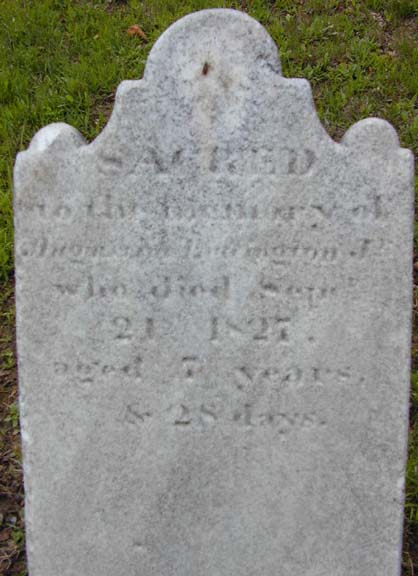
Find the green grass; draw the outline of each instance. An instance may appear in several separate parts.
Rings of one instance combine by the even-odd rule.
[[[16,153],[27,147],[35,132],[48,123],[62,121],[76,126],[89,141],[100,132],[109,116],[116,87],[121,80],[141,77],[148,54],[154,42],[171,23],[186,14],[203,8],[230,7],[245,10],[267,27],[280,49],[284,75],[306,77],[311,81],[318,111],[325,128],[338,140],[349,126],[362,118],[375,115],[389,120],[397,129],[402,145],[413,149],[417,158],[418,150],[418,0],[307,0],[303,2],[255,0],[217,2],[210,0],[133,0],[129,2],[100,0],[0,0],[0,281],[6,282],[13,270],[12,173]],[[415,408],[412,412],[406,506],[407,530],[415,530],[418,525],[418,371],[413,372],[413,400]],[[128,26],[138,23],[148,36],[149,42],[127,35]],[[14,366],[13,349],[2,346],[2,364],[10,371]],[[418,368],[418,346],[414,346],[414,367]]]
[[[410,457],[407,466],[407,478],[408,496],[405,508],[405,514],[409,523],[417,525],[418,523],[418,435],[418,370],[412,372],[411,381],[411,398],[414,409],[412,411],[410,426],[411,431],[409,439],[409,447]]]

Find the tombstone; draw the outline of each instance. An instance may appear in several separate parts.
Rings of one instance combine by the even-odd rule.
[[[15,185],[17,314],[20,393],[26,494],[27,551],[31,576],[186,576],[397,576],[400,564],[408,404],[413,198],[413,159],[387,121],[371,118],[356,123],[337,144],[320,124],[307,80],[282,78],[277,48],[262,26],[238,10],[208,10],[189,15],[170,27],[152,48],[142,81],[124,81],[118,88],[113,114],[103,132],[89,145],[73,127],[58,122],[40,130],[16,162]]]

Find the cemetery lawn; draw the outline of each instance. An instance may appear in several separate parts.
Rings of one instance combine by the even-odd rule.
[[[26,572],[24,556],[23,505],[14,337],[12,173],[16,152],[26,148],[35,132],[48,123],[62,121],[74,126],[90,141],[102,130],[112,110],[115,89],[121,80],[141,77],[148,54],[154,42],[173,21],[195,10],[217,7],[232,7],[247,11],[265,26],[279,46],[284,76],[306,77],[312,84],[316,105],[323,124],[333,138],[339,140],[352,123],[369,116],[379,116],[391,122],[398,132],[402,146],[412,149],[418,157],[418,0],[269,0],[247,0],[218,2],[209,0],[0,0],[0,531],[0,576],[23,576]],[[409,454],[407,473],[403,576],[418,576],[418,288],[414,297],[414,331],[412,345],[412,385]],[[418,285],[418,223],[416,227],[415,284]],[[128,33],[128,28],[136,24],[140,27]]]

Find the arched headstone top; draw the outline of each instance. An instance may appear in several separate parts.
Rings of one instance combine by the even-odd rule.
[[[156,82],[164,82],[171,76],[180,83],[190,84],[200,80],[208,79],[212,76],[217,76],[233,90],[235,77],[242,81],[247,77],[249,81],[255,78],[264,67],[277,74],[282,73],[277,46],[261,24],[243,12],[229,9],[214,9],[200,11],[186,16],[169,27],[156,42],[149,55],[145,71],[144,78]]]
[[[162,157],[172,156],[182,171],[186,164],[190,172],[228,170],[228,166],[237,172],[246,171],[260,150],[279,150],[276,154],[270,152],[270,163],[306,164],[306,160],[293,160],[293,150],[303,140],[305,151],[301,154],[314,160],[319,169],[320,151],[324,162],[328,163],[328,154],[339,147],[328,135],[318,118],[309,82],[299,78],[282,77],[278,48],[263,26],[243,12],[227,9],[214,9],[193,13],[181,19],[168,28],[154,45],[149,55],[143,79],[122,82],[117,91],[113,113],[102,133],[87,148],[77,152],[93,163],[100,157],[114,158],[113,167],[124,167],[124,173],[140,170],[166,171]],[[397,150],[399,143],[392,127],[382,120],[367,119],[353,126],[342,140],[343,150],[356,149],[360,156],[366,151],[383,158]],[[42,129],[33,139],[29,151],[38,155],[53,146],[62,153],[79,148],[85,142],[81,135],[77,137],[74,129],[59,123]],[[275,173],[274,166],[265,169]]]

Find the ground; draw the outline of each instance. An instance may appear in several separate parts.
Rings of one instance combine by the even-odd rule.
[[[154,42],[172,22],[192,11],[213,7],[231,7],[246,11],[265,25],[279,46],[284,75],[306,77],[312,84],[316,104],[321,120],[331,136],[338,140],[351,124],[367,116],[378,116],[389,120],[398,131],[402,145],[418,153],[418,0],[311,0],[289,1],[246,0],[219,2],[208,0],[0,0],[0,386],[0,576],[24,576],[26,572],[24,555],[23,502],[15,353],[13,275],[12,172],[16,152],[25,148],[36,131],[50,122],[64,121],[78,128],[87,139],[93,139],[102,129],[110,114],[115,90],[120,80],[141,77],[147,56]],[[411,351],[412,365],[412,384],[409,453],[406,491],[403,576],[415,576],[418,569],[418,290],[414,299],[414,328]],[[418,285],[418,238],[416,239],[415,284]]]

